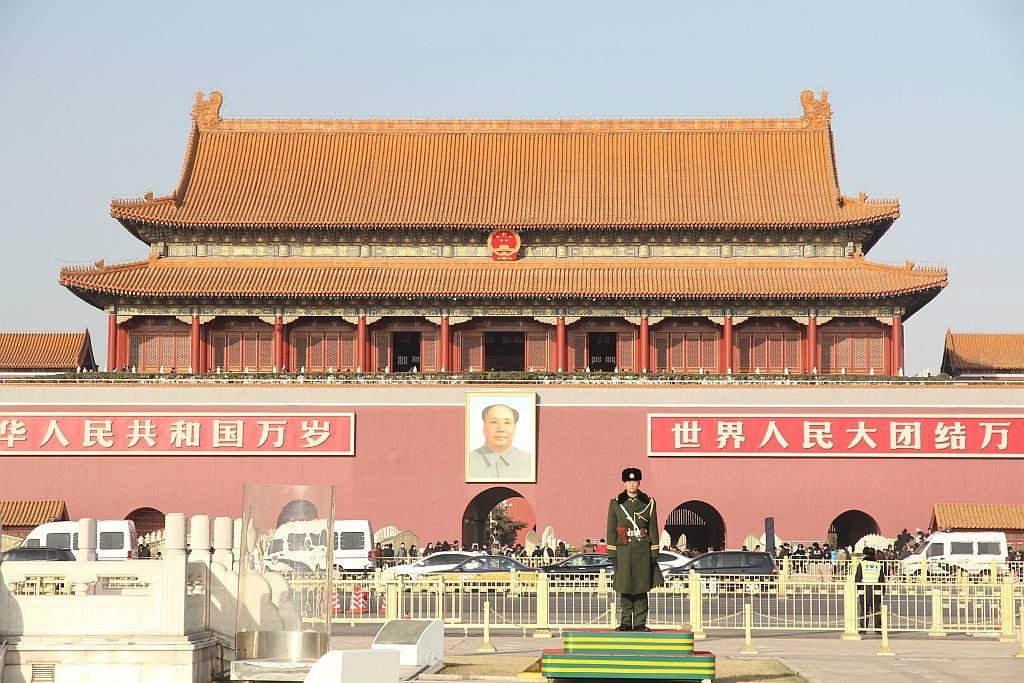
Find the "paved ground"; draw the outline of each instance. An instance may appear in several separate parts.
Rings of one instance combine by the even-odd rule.
[[[836,633],[818,634],[789,634],[753,638],[759,657],[777,658],[812,683],[844,683],[855,680],[882,681],[918,681],[959,683],[1024,680],[1024,658],[1013,657],[1020,647],[1017,643],[999,643],[989,637],[948,636],[934,639],[915,634],[898,635],[889,640],[896,657],[875,656],[881,641],[876,637],[867,637],[860,641],[841,641]],[[498,635],[491,638],[499,654],[534,654],[539,658],[543,649],[561,647],[561,638],[543,639]],[[711,651],[720,657],[741,657],[738,652],[743,643],[742,635],[730,634],[722,636],[711,635],[696,645],[698,649]],[[348,634],[332,637],[332,649],[368,648],[375,632],[361,627]],[[481,640],[480,636],[449,635],[445,640],[446,653],[475,654]],[[461,679],[481,683],[494,678]]]

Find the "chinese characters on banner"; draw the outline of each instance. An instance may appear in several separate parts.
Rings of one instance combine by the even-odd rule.
[[[921,415],[834,414],[820,413],[772,416],[760,414],[648,414],[648,452],[650,456],[735,455],[898,457],[1024,457],[1024,418],[1021,414],[982,416],[938,415],[922,411]]]
[[[264,409],[219,411],[159,412],[152,410],[132,412],[61,412],[48,406],[46,411],[0,412],[0,455],[85,454],[168,455],[354,455],[354,413],[322,412],[259,412]]]

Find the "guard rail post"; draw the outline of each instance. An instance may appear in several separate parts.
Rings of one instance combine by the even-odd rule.
[[[739,651],[740,654],[758,654],[758,649],[752,644],[752,605],[748,602],[744,602],[744,644]]]
[[[1020,610],[1019,618],[1020,630],[1020,647],[1015,656],[1017,658],[1024,658],[1024,606],[1022,606]]]
[[[858,618],[857,585],[855,582],[855,566],[851,564],[851,570],[846,577],[844,583],[843,601],[844,623],[844,631],[840,638],[844,640],[860,640],[861,638],[858,629]]]
[[[926,556],[922,555],[919,571],[918,578],[919,583],[927,583],[928,579],[928,561]]]
[[[790,559],[788,556],[782,558],[780,570],[778,577],[777,590],[779,600],[787,600],[788,584],[790,577],[790,571],[791,567],[790,563]]]
[[[385,587],[385,594],[386,600],[385,615],[386,619],[391,620],[400,618],[401,611],[399,602],[404,596],[403,578],[400,576],[395,578],[390,577],[386,580]]]
[[[688,578],[689,609],[690,615],[690,629],[695,640],[707,638],[702,626],[702,616],[703,612],[701,582],[700,576],[691,568]]]
[[[881,614],[881,645],[874,655],[879,656],[896,656],[889,644],[889,620],[888,607],[885,603],[880,606]]]
[[[1014,630],[1015,624],[1014,597],[1014,587],[1011,576],[1004,576],[1000,586],[1000,603],[1001,629],[998,641],[1011,643],[1016,641]]]
[[[490,605],[489,601],[485,601],[483,607],[483,639],[481,645],[477,648],[477,652],[495,652],[496,649],[490,640]]]
[[[932,589],[931,600],[932,625],[928,633],[929,637],[942,637],[947,635],[943,625],[943,612],[942,589],[937,587]]]
[[[549,627],[550,623],[549,604],[549,575],[545,572],[537,572],[536,602],[537,627],[533,634],[534,638],[552,638],[552,633]]]

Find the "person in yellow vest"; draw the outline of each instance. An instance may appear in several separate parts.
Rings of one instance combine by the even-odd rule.
[[[607,552],[615,570],[613,584],[615,591],[621,595],[620,624],[616,631],[650,631],[646,624],[648,612],[648,591],[665,583],[657,560],[659,552],[656,504],[654,500],[639,490],[642,474],[638,468],[627,468],[621,473],[624,489],[617,497],[610,500],[607,524]]]
[[[858,564],[855,576],[855,581],[861,594],[858,602],[860,615],[860,625],[862,632],[870,629],[873,621],[875,631],[881,629],[881,616],[880,611],[883,586],[886,577],[884,565],[876,557],[876,550],[871,547],[865,547],[863,553],[863,560]]]

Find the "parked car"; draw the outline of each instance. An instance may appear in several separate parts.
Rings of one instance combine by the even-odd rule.
[[[135,556],[138,540],[134,522],[130,520],[97,520],[97,544],[96,551],[98,560],[122,560],[131,559]],[[79,546],[78,541],[79,521],[60,521],[41,524],[32,530],[25,539],[20,547],[43,547],[69,549],[77,557]]]
[[[772,557],[768,552],[752,551],[719,551],[705,554],[692,559],[685,564],[669,569],[665,576],[673,578],[682,578],[687,576],[691,570],[700,575],[726,575],[771,576],[776,575],[776,568]]]
[[[4,562],[13,561],[75,561],[75,555],[70,549],[66,548],[39,546],[22,546],[8,551],[3,554],[2,558]]]
[[[433,572],[439,572],[448,571],[464,560],[478,555],[481,553],[466,551],[443,551],[438,553],[434,553],[410,563],[398,565],[383,571],[384,575],[404,576],[414,578]]]
[[[614,571],[612,561],[606,554],[596,553],[585,553],[571,556],[556,563],[539,567],[539,571],[552,574],[563,574],[576,575],[580,574],[597,575],[602,569],[610,574]]]
[[[682,566],[690,562],[692,558],[686,556],[678,553],[662,550],[658,554],[658,563],[663,573],[673,568]]]
[[[440,574],[449,575],[474,575],[468,578],[476,578],[486,580],[487,575],[494,574],[504,580],[510,571],[514,571],[535,574],[534,570],[511,558],[498,555],[485,555],[481,554],[464,560],[448,570],[430,572],[427,576]]]
[[[920,573],[922,562],[926,557],[928,574],[941,576],[962,572],[975,576],[985,573],[991,573],[994,559],[997,573],[1008,574],[1009,568],[1006,562],[1007,544],[1005,532],[959,532],[936,532],[929,536],[915,552],[900,560],[899,572],[910,577]]]

